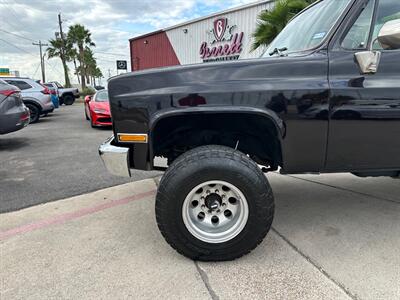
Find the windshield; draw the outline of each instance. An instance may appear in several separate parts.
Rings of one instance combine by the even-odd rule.
[[[99,91],[96,96],[95,101],[98,102],[106,102],[110,101],[108,99],[108,91],[104,90],[100,91]]]
[[[63,88],[63,87],[60,83],[56,82],[55,83],[58,88]]]
[[[281,32],[269,46],[263,56],[264,57],[269,57],[270,53],[274,52],[274,49],[283,49],[280,51],[288,51],[283,53],[285,53],[302,51],[314,48],[320,44],[330,31],[345,8],[353,0],[325,0],[317,3],[293,19]]]

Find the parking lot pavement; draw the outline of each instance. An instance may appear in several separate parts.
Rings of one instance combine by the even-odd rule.
[[[345,182],[353,178],[348,175],[327,175],[321,180],[325,184],[317,183],[314,176],[301,176],[301,179],[272,173],[268,177],[273,187],[276,199],[276,216],[272,230],[262,244],[250,254],[234,262],[214,263],[192,262],[173,251],[164,241],[157,228],[154,213],[155,180],[150,179],[126,184],[63,200],[0,215],[1,265],[1,299],[22,298],[126,298],[231,299],[400,299],[400,257],[397,252],[400,247],[400,205],[395,201],[386,200],[382,197],[363,195],[369,193],[363,181],[355,180],[350,188],[357,192],[345,190]],[[381,184],[387,187],[385,198],[398,197],[397,181],[389,179],[368,180],[379,190]]]
[[[136,171],[132,172],[133,179],[126,179],[113,176],[106,171],[98,155],[98,146],[107,138],[113,134],[111,128],[91,128],[89,122],[85,120],[83,103],[76,103],[71,106],[62,106],[35,124],[31,124],[26,128],[17,132],[0,136],[0,212],[7,212],[42,203],[85,193],[127,182],[153,177],[160,173]]]

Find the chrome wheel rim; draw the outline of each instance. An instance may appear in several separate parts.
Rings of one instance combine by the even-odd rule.
[[[182,217],[185,225],[189,232],[199,240],[209,243],[222,243],[231,240],[241,232],[247,223],[249,212],[248,203],[244,195],[236,186],[224,181],[212,180],[200,184],[191,190],[185,199],[182,208]]]

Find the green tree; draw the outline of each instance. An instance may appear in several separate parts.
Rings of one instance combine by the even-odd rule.
[[[72,61],[73,62],[75,71],[74,74],[77,75],[77,79],[79,84],[80,84],[80,78],[78,72],[77,60],[79,59],[78,51],[74,48],[72,43],[69,41],[67,41],[66,52],[66,56],[68,61]]]
[[[85,49],[91,46],[95,46],[91,38],[91,34],[89,30],[84,27],[84,25],[76,24],[69,27],[68,37],[68,41],[77,46],[79,56],[78,58],[80,65],[81,84],[83,90],[86,86],[86,82],[85,77],[86,77],[85,68]]]
[[[99,79],[103,77],[104,77],[102,73],[102,72],[99,67],[96,67],[93,77],[95,78],[93,79]],[[94,80],[94,86],[96,86],[96,82]]]
[[[66,88],[71,86],[71,85],[68,72],[68,68],[67,63],[68,59],[62,50],[62,43],[61,39],[50,39],[49,42],[51,46],[48,47],[46,51],[49,59],[50,58],[58,57],[61,59],[64,71],[65,83]]]
[[[273,9],[264,11],[258,16],[258,20],[256,29],[253,34],[254,42],[252,46],[252,51],[262,46],[268,46],[283,29],[292,18],[298,13],[316,0],[277,0]]]
[[[95,72],[97,65],[96,59],[94,57],[93,51],[88,47],[86,47],[84,55],[84,59],[85,63],[84,69],[87,83],[92,83],[93,81],[93,76]]]

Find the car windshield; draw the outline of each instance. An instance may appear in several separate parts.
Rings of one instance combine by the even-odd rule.
[[[352,0],[324,0],[317,3],[297,16],[288,24],[268,47],[262,57],[269,57],[271,53],[278,52],[274,49],[280,49],[286,53],[303,51],[314,48],[322,42],[334,25],[343,11]]]
[[[55,83],[58,88],[63,88],[63,87],[60,83],[56,82]]]
[[[99,92],[98,92],[95,98],[95,101],[98,102],[106,102],[110,101],[108,99],[108,92],[104,90]]]

